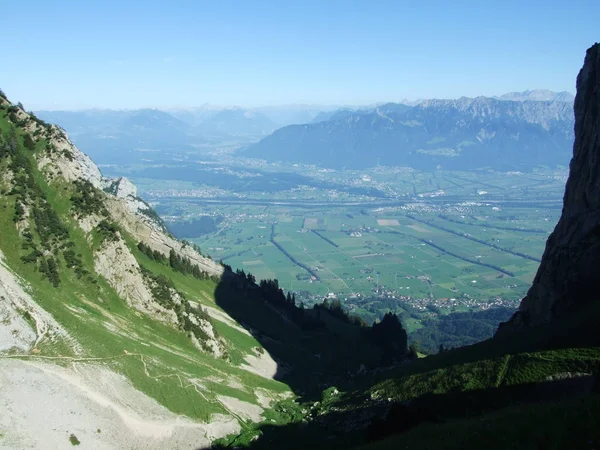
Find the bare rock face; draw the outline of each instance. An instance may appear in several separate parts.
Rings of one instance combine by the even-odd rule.
[[[95,272],[103,276],[115,290],[119,296],[125,300],[129,306],[148,314],[156,320],[173,323],[178,323],[174,312],[159,305],[155,300],[149,287],[145,282],[141,269],[137,261],[120,236],[118,240],[107,242],[102,246],[101,250],[95,252],[94,259],[94,266]]]
[[[595,44],[587,52],[584,64],[577,78],[577,94],[574,105],[575,121],[575,141],[561,217],[555,229],[548,239],[541,263],[532,285],[514,316],[507,322],[500,325],[497,337],[522,329],[557,320],[570,314],[578,308],[598,299],[600,295],[600,44]]]

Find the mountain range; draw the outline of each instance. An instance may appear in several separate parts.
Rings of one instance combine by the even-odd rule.
[[[228,142],[253,142],[267,135],[280,126],[260,112],[239,108],[220,108],[207,107],[188,110],[174,110],[164,111],[156,109],[122,110],[45,111],[35,113],[42,119],[59,125],[68,132],[71,139],[77,144],[85,148],[95,161],[101,164],[127,164],[138,163],[151,155],[166,158],[201,152],[206,146]]]
[[[341,110],[331,114],[318,116],[311,124],[286,126],[240,151],[246,156],[260,158],[270,161],[285,161],[341,169],[359,169],[376,166],[408,166],[429,171],[436,168],[462,170],[488,169],[501,170],[529,170],[537,166],[567,166],[573,139],[573,105],[571,101],[539,101],[526,99],[533,94],[520,94],[520,101],[482,97],[451,100],[425,100],[414,106],[392,103],[381,105],[372,109],[354,110]],[[511,99],[518,97],[509,93]]]
[[[551,101],[568,102],[572,103],[574,100],[574,96],[567,91],[555,92],[549,90],[539,89],[534,90],[529,90],[522,92],[513,92],[505,94],[495,98],[502,100],[515,101]]]
[[[284,161],[336,168],[363,168],[378,165],[402,165],[429,170],[436,167],[464,170],[487,168],[498,170],[527,170],[540,165],[566,165],[573,138],[572,96],[566,92],[555,93],[546,89],[506,94],[495,98],[483,97],[382,104],[368,107],[346,107],[342,108],[293,105],[277,107],[247,108],[204,105],[200,108],[159,110],[153,109],[129,110],[39,111],[37,116],[64,128],[76,144],[82,146],[100,164],[134,164],[146,159],[182,157],[224,144],[230,147],[243,147],[240,154],[272,161]]]

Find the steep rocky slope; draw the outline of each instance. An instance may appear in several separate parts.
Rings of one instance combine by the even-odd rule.
[[[8,101],[0,91],[0,386],[0,408],[9,413],[0,416],[0,448],[68,448],[80,441],[84,448],[197,448],[209,445],[212,440],[238,431],[251,422],[264,420],[269,403],[289,398],[291,389],[273,379],[275,362],[256,339],[217,305],[214,295],[225,268],[169,235],[161,221],[127,179],[105,179],[93,161],[72,144],[63,129],[47,124]]]
[[[600,264],[600,45],[596,44],[587,51],[584,64],[577,78],[577,94],[574,105],[575,119],[575,138],[569,176],[566,186],[562,215],[555,229],[548,239],[542,261],[531,288],[521,304],[518,311],[509,322],[501,325],[498,334],[503,335],[512,331],[545,323],[562,318],[590,302],[597,300],[600,289],[600,277],[598,271]]]

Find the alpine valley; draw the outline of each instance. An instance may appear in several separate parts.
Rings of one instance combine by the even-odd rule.
[[[297,113],[312,124],[288,125],[267,136],[276,126],[266,113],[234,111],[232,120],[215,113],[197,119],[151,111],[124,114],[106,127],[120,139],[136,141],[154,129],[155,121],[168,121],[170,131],[159,139],[212,132],[245,137],[245,155],[336,169],[342,167],[363,169],[364,154],[381,166],[409,165],[423,170],[456,169],[530,170],[533,166],[565,164],[565,148],[575,142],[560,221],[548,240],[534,281],[516,313],[488,340],[426,356],[410,343],[400,316],[390,311],[371,323],[349,312],[335,297],[308,308],[276,281],[212,260],[201,245],[176,239],[128,178],[104,176],[96,164],[74,145],[61,127],[47,123],[0,94],[0,404],[0,448],[83,448],[196,449],[209,448],[332,449],[459,448],[590,449],[599,447],[600,305],[596,299],[599,238],[597,212],[600,199],[600,43],[590,48],[578,77],[575,103],[566,95],[536,91],[494,98],[425,101],[415,105],[387,104],[361,110],[343,110],[318,116],[314,110]],[[523,259],[523,252],[515,247],[510,256]],[[237,123],[235,132],[224,123]],[[474,257],[468,264],[481,265]]]

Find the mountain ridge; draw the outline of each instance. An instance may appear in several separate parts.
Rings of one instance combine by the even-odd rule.
[[[456,100],[426,100],[412,107],[400,104],[384,104],[370,111],[340,112],[340,117],[311,124],[287,126],[241,150],[242,155],[274,161],[287,161],[339,169],[344,168],[360,169],[377,165],[406,166],[431,171],[439,166],[444,169],[471,170],[486,168],[497,170],[529,170],[538,165],[567,165],[567,150],[573,139],[573,107],[567,102],[520,102],[504,101],[486,97],[471,99],[464,97]]]
[[[536,89],[532,90],[528,90],[521,92],[512,92],[504,94],[495,98],[512,101],[552,101],[573,102],[575,98],[571,93],[566,91],[556,92],[544,89]]]

